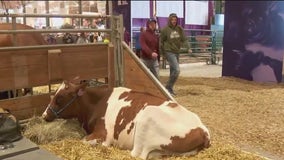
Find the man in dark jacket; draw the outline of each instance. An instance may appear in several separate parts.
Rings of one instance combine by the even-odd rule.
[[[156,20],[152,18],[147,21],[146,30],[147,31],[142,32],[140,37],[141,53],[141,60],[150,70],[157,79],[159,79],[159,64],[158,60],[159,48],[159,41],[158,37],[155,33],[156,25]]]
[[[187,37],[185,36],[183,28],[177,24],[178,18],[176,14],[174,13],[170,13],[168,21],[168,25],[163,28],[160,35],[160,51],[162,55],[166,58],[169,64],[170,68],[170,74],[168,82],[167,80],[166,88],[169,92],[171,95],[175,95],[174,90],[173,92],[173,87],[180,73],[179,62],[179,57],[180,49],[184,44],[187,49],[189,49],[189,46],[187,41]]]

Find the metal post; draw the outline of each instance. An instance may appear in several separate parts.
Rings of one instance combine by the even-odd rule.
[[[49,14],[49,1],[45,1],[45,4],[46,14]],[[46,27],[49,27],[50,25],[50,18],[48,17],[46,17]]]
[[[14,16],[12,16],[12,30],[16,30],[16,17]],[[17,37],[16,39],[17,33],[13,33],[13,39],[12,37],[13,41],[13,46],[17,46]],[[18,96],[17,95],[17,89],[14,89],[13,92],[14,97]],[[9,98],[11,98],[10,96]]]
[[[116,19],[114,15],[112,15],[111,18],[111,30],[112,28],[111,37],[111,42],[113,43],[114,49],[114,72],[115,72],[114,76],[115,86],[119,86],[120,84],[120,79],[119,62],[118,64],[119,60],[118,61],[119,57],[117,37],[118,33],[117,24],[117,17]]]
[[[124,65],[124,52],[122,44],[123,41],[124,43],[124,28],[123,19],[123,15],[121,15],[123,14],[119,15],[119,31],[120,29],[119,33],[120,37],[116,40],[118,40],[118,45],[119,43],[118,47],[120,54],[120,70],[119,68],[120,74],[120,85],[123,86],[124,86],[124,67],[123,69]]]
[[[16,18],[14,15],[12,18],[12,30],[16,30]],[[13,46],[17,46],[17,37],[16,39],[17,34],[15,33],[13,33]]]
[[[212,42],[211,57],[211,64],[216,64],[216,31],[213,31],[211,32],[212,36]]]
[[[78,2],[78,7],[79,13],[81,16],[82,12],[82,1],[80,0]],[[83,23],[83,19],[81,18],[80,17],[80,22],[79,26],[81,27]]]
[[[6,19],[6,23],[9,23],[9,9],[6,9],[6,15],[7,15]]]
[[[23,7],[23,12],[25,15],[26,11],[26,5],[23,1],[22,3]],[[26,24],[26,17],[24,15],[23,20],[23,24]]]
[[[191,43],[192,41],[191,45],[193,45],[191,47],[193,48],[192,51],[194,53],[199,51],[195,48],[197,48],[196,33],[196,32],[192,30],[190,34],[191,34]]]
[[[108,13],[109,15],[113,15],[113,7],[112,0],[108,0]]]
[[[123,60],[124,56],[122,43],[123,41],[123,19],[122,15],[117,16],[113,16],[112,14],[112,22],[113,38],[112,38],[114,46],[115,55],[114,60],[115,76],[115,80],[116,86],[123,86],[124,84],[124,62]]]

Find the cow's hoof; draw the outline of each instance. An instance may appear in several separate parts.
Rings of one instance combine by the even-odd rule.
[[[134,157],[138,157],[138,153],[136,151],[132,150],[131,152],[131,156]]]
[[[146,160],[147,158],[148,160],[148,156],[150,152],[149,151],[149,150],[144,148],[142,152],[139,157],[142,159]]]
[[[103,146],[108,147],[112,145],[110,143],[105,141],[105,142],[102,143]]]
[[[81,141],[85,144],[90,144],[91,146],[95,146],[99,143],[98,142],[96,139],[90,140],[87,141],[85,138]]]

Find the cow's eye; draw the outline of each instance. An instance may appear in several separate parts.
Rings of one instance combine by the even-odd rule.
[[[57,105],[60,105],[62,103],[63,99],[63,97],[59,95],[57,96],[55,101]]]

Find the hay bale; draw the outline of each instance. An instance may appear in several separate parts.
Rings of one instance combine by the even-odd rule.
[[[134,158],[130,156],[130,151],[126,150],[121,150],[115,147],[105,147],[101,145],[98,145],[94,147],[88,144],[86,144],[81,141],[77,139],[65,139],[65,140],[53,142],[45,145],[40,146],[50,151],[66,160],[84,159],[88,159],[105,160],[105,159],[112,160],[139,160],[139,158]],[[218,142],[213,142],[211,147],[201,152],[195,156],[187,157],[186,156],[180,157],[165,157],[162,159],[173,160],[199,160],[203,159],[218,160],[223,159],[232,160],[230,159],[239,160],[244,160],[242,159],[251,160],[264,160],[264,158],[250,153],[244,152],[242,150],[231,145]]]
[[[23,133],[25,137],[29,138],[32,141],[37,144],[46,144],[51,142],[60,140],[68,138],[76,138],[80,139],[86,135],[85,131],[82,128],[77,120],[73,119],[66,120],[62,119],[57,119],[52,122],[47,122],[40,117],[34,117],[30,119],[26,125]]]
[[[81,159],[88,160],[86,159],[93,160],[107,160],[105,159],[112,160],[121,160],[119,159],[128,160],[138,160],[138,158],[136,159],[130,156],[130,151],[122,150],[119,149],[114,147],[107,147],[100,145],[98,145],[94,147],[89,144],[83,143],[81,140],[77,139],[64,139],[66,140],[57,141],[47,144],[40,146],[59,156],[66,160],[77,160]]]

